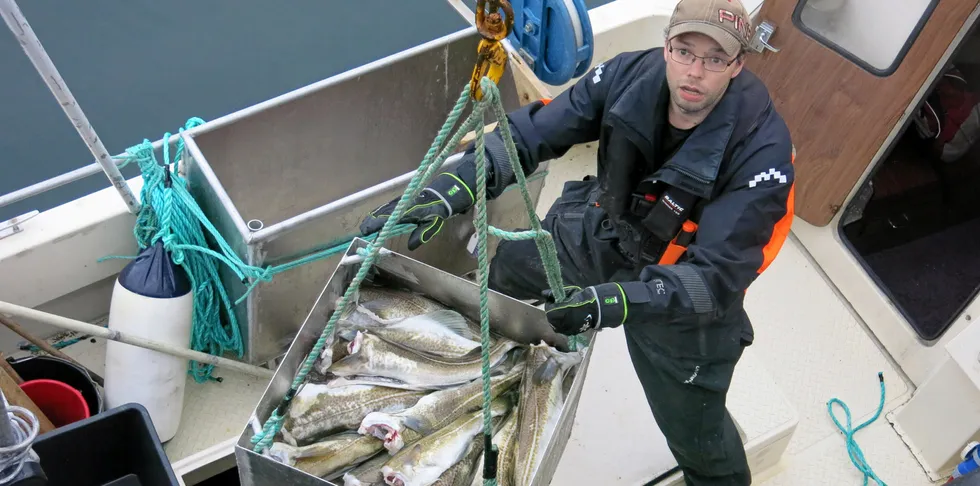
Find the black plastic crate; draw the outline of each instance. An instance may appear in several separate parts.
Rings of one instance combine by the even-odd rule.
[[[33,446],[41,461],[41,465],[48,479],[48,486],[179,486],[178,481],[145,408],[137,403],[130,403],[60,428],[38,437]]]

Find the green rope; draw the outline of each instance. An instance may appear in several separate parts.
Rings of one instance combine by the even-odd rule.
[[[230,351],[240,358],[244,355],[243,342],[230,299],[221,283],[216,262],[207,256],[214,257],[234,268],[240,261],[207,219],[186,188],[184,179],[177,172],[179,161],[184,151],[183,140],[178,141],[173,174],[169,168],[169,132],[164,137],[163,151],[164,165],[158,163],[152,144],[147,140],[127,150],[127,159],[123,166],[133,161],[138,163],[144,183],[141,192],[142,205],[134,228],[134,235],[141,250],[161,241],[175,264],[183,267],[191,283],[194,296],[191,348],[217,356]],[[211,379],[213,365],[190,361],[189,371],[199,383]],[[212,234],[224,254],[210,250],[202,227]],[[200,118],[190,118],[183,129],[189,129],[204,123]],[[228,321],[227,325],[222,324],[217,298],[223,303]]]
[[[533,239],[542,258],[548,282],[558,301],[564,301],[566,297],[555,246],[550,234],[543,230],[528,192],[524,174],[511,133],[508,120],[495,85],[487,77],[480,81],[484,99],[479,104],[479,123],[475,129],[476,137],[477,196],[475,222],[478,238],[478,264],[480,284],[480,311],[481,321],[484,434],[491,449],[486,455],[494,461],[498,450],[489,439],[493,436],[490,405],[491,401],[490,371],[489,298],[489,266],[487,253],[487,233],[508,240],[522,240]],[[491,106],[498,121],[511,165],[521,191],[532,229],[528,231],[510,232],[490,226],[487,220],[486,173],[483,116],[487,103]],[[484,478],[484,486],[497,486],[496,478]],[[490,470],[496,470],[494,463]]]
[[[451,148],[457,146],[466,132],[473,130],[476,135],[477,198],[474,222],[478,238],[478,271],[480,279],[480,301],[484,432],[487,437],[492,437],[489,351],[490,347],[489,327],[487,237],[488,233],[501,238],[515,240],[534,239],[543,260],[548,282],[557,301],[564,301],[566,297],[555,247],[550,234],[543,230],[537,216],[527,188],[527,181],[520,163],[497,87],[488,77],[481,79],[483,99],[475,103],[473,111],[434,160],[434,156],[461,115],[470,98],[468,84],[462,91],[456,104],[434,140],[418,169],[378,236],[363,254],[364,261],[342,297],[322,333],[295,376],[290,388],[262,427],[251,439],[255,452],[260,453],[269,447],[282,425],[286,410],[316,361],[327,341],[333,334],[335,325],[373,265],[382,246],[400,219],[407,204],[415,198],[420,188],[443,164]],[[488,107],[492,109],[502,130],[511,164],[524,200],[532,229],[527,231],[509,232],[490,226],[487,221],[486,174],[484,155],[483,120]],[[496,486],[496,479],[485,479],[485,486]],[[487,457],[495,457],[497,450],[492,445]]]
[[[84,336],[58,341],[50,345],[54,348],[59,350],[82,341],[91,337],[90,335],[84,335]],[[42,351],[42,349],[35,345],[24,342],[19,346],[19,349],[34,353]]]
[[[863,474],[863,485],[867,486],[870,480],[874,481],[877,486],[885,486],[884,482],[876,475],[866,459],[854,436],[858,431],[874,422],[879,417],[883,410],[885,401],[885,389],[883,375],[880,371],[878,375],[880,386],[880,399],[878,408],[875,414],[862,424],[852,428],[851,412],[845,403],[837,398],[833,398],[827,402],[828,412],[836,426],[845,436],[846,446],[851,463]],[[839,422],[833,411],[833,404],[839,405],[844,411],[846,419],[846,427]]]

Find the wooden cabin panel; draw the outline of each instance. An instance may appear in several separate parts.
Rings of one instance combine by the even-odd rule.
[[[748,56],[747,67],[766,83],[780,112],[789,126],[797,152],[796,214],[811,224],[823,226],[830,222],[916,95],[978,4],[978,0],[942,0],[937,3],[894,72],[876,74],[815,39],[795,25],[792,18],[798,2],[765,0],[758,21],[768,21],[777,28],[768,43],[780,51]],[[881,18],[869,18],[864,24],[866,29],[888,29]]]

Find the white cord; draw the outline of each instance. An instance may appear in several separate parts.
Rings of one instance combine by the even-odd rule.
[[[15,471],[0,479],[0,484],[7,484],[20,474],[28,456],[32,451],[31,447],[39,432],[39,419],[29,410],[23,407],[7,405],[8,413],[11,424],[11,428],[15,436],[17,443],[11,446],[0,447],[0,472],[5,471],[10,468],[16,466]]]

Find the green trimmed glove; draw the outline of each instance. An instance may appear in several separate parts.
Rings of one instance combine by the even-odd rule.
[[[573,290],[567,301],[559,304],[555,303],[551,290],[543,292],[546,299],[545,309],[548,320],[555,332],[566,335],[575,335],[591,329],[612,328],[620,326],[624,323],[628,313],[627,304],[624,291],[618,283],[607,283],[580,289],[576,287],[566,287],[566,291]]]
[[[409,235],[408,250],[414,250],[435,237],[443,227],[445,219],[464,212],[474,205],[475,197],[472,188],[475,184],[464,182],[456,173],[444,172],[436,176],[427,188],[422,190],[411,205],[405,210],[399,223],[420,225]],[[363,237],[380,231],[394,210],[401,198],[399,197],[375,209],[359,226]]]

